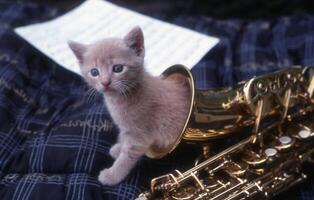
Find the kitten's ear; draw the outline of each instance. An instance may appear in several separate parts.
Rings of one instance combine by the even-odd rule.
[[[129,47],[133,50],[134,50],[137,56],[144,56],[145,52],[144,47],[144,38],[143,33],[140,27],[139,26],[135,26],[124,38],[124,41],[127,45]]]
[[[71,49],[76,57],[81,64],[83,61],[83,55],[86,51],[87,47],[86,45],[82,44],[72,41],[68,41],[68,44]]]

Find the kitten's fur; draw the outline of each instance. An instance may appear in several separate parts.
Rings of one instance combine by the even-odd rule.
[[[144,68],[144,40],[142,30],[138,27],[134,27],[123,39],[115,38],[110,38],[102,40],[90,45],[85,45],[74,42],[69,42],[70,47],[76,56],[80,64],[82,73],[88,84],[100,91],[104,94],[106,104],[114,121],[119,128],[120,132],[118,142],[110,148],[110,155],[116,159],[112,167],[101,171],[98,178],[101,183],[108,185],[117,184],[125,178],[141,156],[153,145],[161,147],[166,147],[174,142],[180,133],[183,126],[189,109],[188,90],[183,81],[163,80],[159,77],[154,77],[147,73]],[[112,67],[117,64],[121,64],[125,66],[122,72],[117,73],[112,72]],[[96,67],[100,70],[100,74],[97,78],[90,76],[90,70]],[[101,84],[106,85],[110,81],[112,82],[107,89]]]

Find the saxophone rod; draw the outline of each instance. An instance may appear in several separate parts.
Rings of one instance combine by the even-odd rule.
[[[253,136],[252,136],[248,138],[244,140],[243,140],[239,143],[238,143],[227,149],[217,154],[211,158],[203,162],[191,169],[187,171],[182,174],[181,178],[178,178],[178,183],[179,183],[192,176],[192,173],[193,175],[195,171],[197,171],[201,170],[205,168],[210,164],[217,160],[219,158],[236,150],[239,150],[241,146],[245,145],[254,141],[255,137]]]

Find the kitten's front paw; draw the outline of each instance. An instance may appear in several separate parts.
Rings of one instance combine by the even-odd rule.
[[[117,144],[113,145],[110,149],[109,154],[110,154],[112,158],[117,159],[120,154],[121,150],[121,145],[120,144]]]
[[[105,169],[101,171],[98,177],[98,180],[104,185],[113,185],[117,184],[121,181],[116,174],[112,172],[113,171],[109,169]]]

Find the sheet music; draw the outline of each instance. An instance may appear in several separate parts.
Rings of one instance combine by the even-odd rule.
[[[182,64],[191,69],[212,47],[218,43],[218,39],[201,34],[191,30],[157,20],[102,0],[88,0],[73,10],[53,20],[42,23],[16,28],[15,31],[21,36],[45,54],[67,69],[79,74],[80,72],[76,59],[67,45],[67,40],[72,40],[86,44],[91,43],[103,38],[110,37],[122,37],[136,25],[140,26],[144,32],[146,53],[145,60],[145,66],[148,71],[154,75],[159,75],[168,67],[174,64]]]

